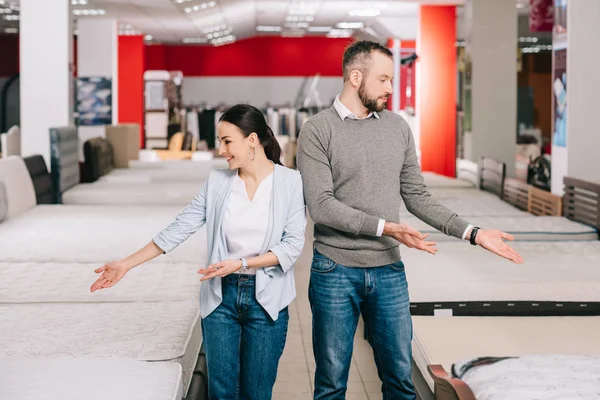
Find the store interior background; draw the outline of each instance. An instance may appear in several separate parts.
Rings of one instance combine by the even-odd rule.
[[[317,14],[310,25],[330,25],[334,30],[327,32],[295,31],[292,26],[302,24],[302,16],[287,15],[284,24],[273,23],[270,13],[286,11],[292,2],[282,1],[271,2],[232,0],[215,2],[213,15],[220,13],[227,18],[227,31],[221,32],[220,43],[211,43],[210,35],[200,29],[193,12],[185,13],[186,2],[163,0],[127,2],[89,1],[72,0],[74,17],[73,56],[74,80],[83,67],[78,52],[94,53],[92,46],[81,46],[77,21],[86,21],[86,29],[93,31],[95,22],[111,20],[118,25],[119,58],[129,57],[127,62],[120,61],[120,72],[137,68],[138,72],[164,70],[182,72],[181,99],[182,107],[218,107],[243,102],[263,108],[293,106],[302,94],[303,83],[308,85],[318,76],[317,93],[320,107],[328,106],[342,87],[341,58],[345,48],[352,39],[366,39],[375,40],[392,47],[397,39],[403,58],[417,53],[417,37],[419,33],[419,2],[404,2],[395,15],[383,14],[376,16],[348,16],[347,11],[329,12],[327,22]],[[527,0],[517,0],[513,6],[517,30],[515,73],[516,110],[517,120],[513,135],[517,148],[515,160],[505,160],[509,174],[527,180],[527,164],[541,154],[551,157],[552,117],[552,31],[532,32],[530,28],[530,6]],[[13,125],[21,126],[19,70],[19,19],[6,12],[0,20],[0,132],[5,132]],[[467,43],[466,5],[457,3],[455,25],[456,73],[455,150],[437,146],[435,151],[450,152],[448,164],[458,157],[467,157],[473,151],[466,142],[471,128],[469,104],[469,68],[465,50]],[[410,121],[419,144],[419,125],[414,122],[419,92],[417,65],[426,54],[417,54],[418,62],[400,67],[399,89],[387,107],[403,114]],[[120,116],[119,122],[137,122],[141,128],[140,146],[144,149],[144,98],[136,92],[130,100],[125,90],[119,93],[119,102],[131,103],[128,117]],[[422,166],[424,170],[431,170],[452,176],[454,168],[439,168],[426,161]],[[104,15],[84,15],[86,9],[103,9]],[[358,28],[346,29],[335,27],[341,23],[358,23]],[[127,47],[132,42],[145,44],[141,47]],[[537,143],[534,147],[522,145],[531,142],[531,136]],[[127,48],[138,48],[137,53],[127,54]],[[137,83],[143,92],[143,84],[137,73]],[[19,10],[17,5],[11,13],[18,16]],[[382,2],[342,2],[362,4]],[[181,38],[183,32],[188,32],[190,37]],[[154,16],[164,17],[159,24]],[[330,8],[337,3],[328,1]],[[92,62],[86,56],[85,64]],[[401,103],[394,108],[394,101]]]

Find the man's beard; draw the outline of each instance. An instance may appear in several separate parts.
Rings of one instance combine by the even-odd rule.
[[[367,92],[364,82],[360,86],[358,92],[359,97],[362,103],[369,112],[379,112],[383,111],[386,107],[387,101],[380,106],[377,104],[378,98],[369,98]]]

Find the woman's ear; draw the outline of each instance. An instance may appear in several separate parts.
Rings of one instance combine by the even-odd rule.
[[[257,146],[259,142],[258,135],[254,132],[252,132],[249,136],[248,138],[249,142],[252,146]]]

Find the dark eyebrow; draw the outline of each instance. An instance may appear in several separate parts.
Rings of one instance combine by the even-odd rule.
[[[221,138],[218,138],[218,140],[223,140],[231,137],[228,136],[225,136]]]

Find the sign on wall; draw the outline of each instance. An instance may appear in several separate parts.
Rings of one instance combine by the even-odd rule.
[[[566,17],[567,13],[567,0],[554,0],[554,10],[555,16],[553,30],[553,135],[552,142],[554,146],[562,147],[566,147],[567,143],[567,86],[567,21]]]

